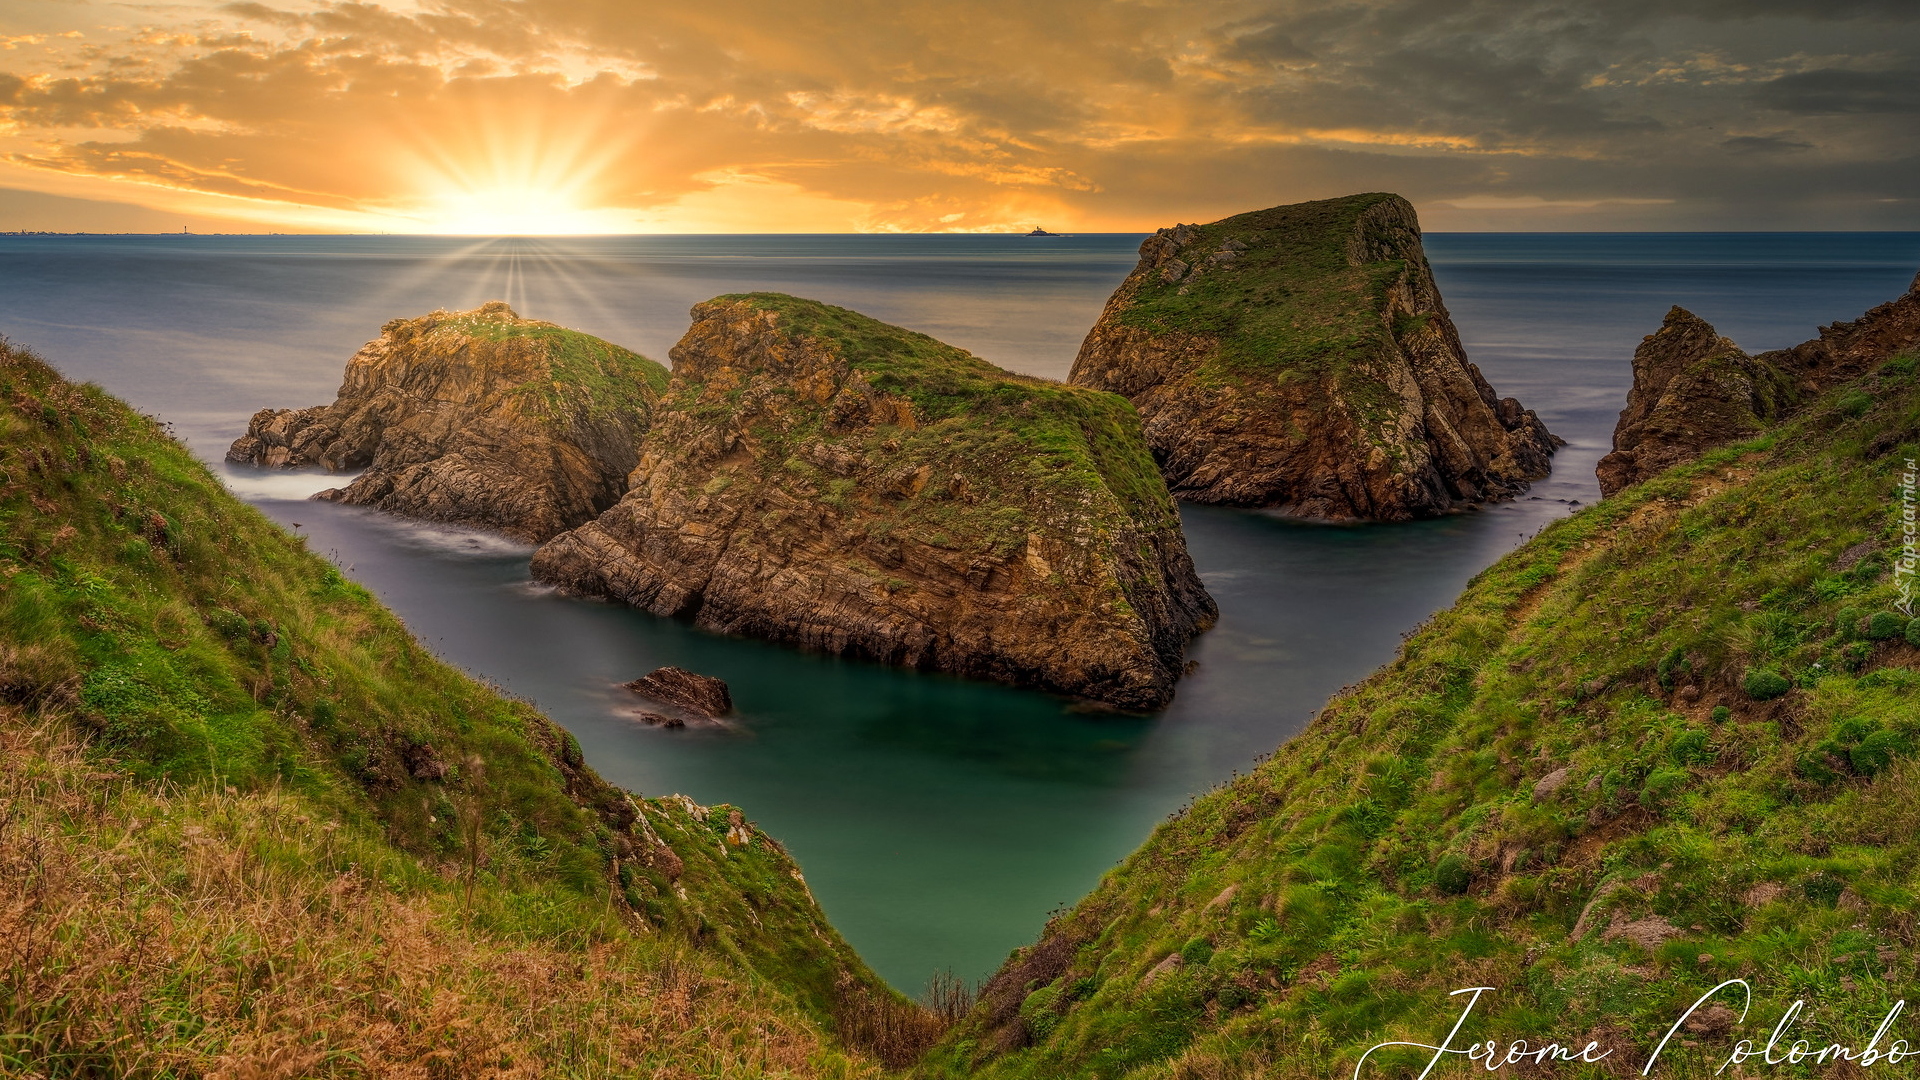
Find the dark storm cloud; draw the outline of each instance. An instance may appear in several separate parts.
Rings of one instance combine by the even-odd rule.
[[[1814,148],[1811,143],[1774,136],[1739,136],[1724,140],[1720,144],[1722,149],[1738,154],[1770,154],[1805,151]]]
[[[1786,75],[1758,86],[1755,99],[1762,107],[1795,113],[1816,114],[1920,113],[1920,74],[1912,71],[1876,72],[1824,69]]]

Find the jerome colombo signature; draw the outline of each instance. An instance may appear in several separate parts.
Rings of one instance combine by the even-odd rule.
[[[1907,1004],[1903,999],[1892,1007],[1863,1048],[1834,1043],[1817,1048],[1804,1039],[1788,1039],[1788,1033],[1805,1008],[1805,1002],[1797,1000],[1788,1007],[1764,1043],[1742,1038],[1716,1070],[1716,1076],[1730,1067],[1752,1061],[1773,1065],[1850,1062],[1859,1067],[1896,1063],[1920,1057],[1920,1051],[1903,1039],[1880,1045]],[[1454,1042],[1483,994],[1496,988],[1483,986],[1455,990],[1448,996],[1472,995],[1444,1040],[1438,1045],[1399,1041],[1378,1043],[1361,1056],[1353,1075],[1358,1080],[1369,1056],[1386,1047],[1408,1047],[1434,1052],[1418,1080],[1425,1080],[1451,1054],[1493,1072],[1509,1065],[1544,1065],[1550,1063],[1597,1063],[1615,1052],[1591,1040],[1581,1047],[1555,1042],[1535,1044],[1526,1039],[1514,1039],[1503,1044],[1496,1038],[1459,1045]],[[1744,998],[1739,1020],[1743,1023],[1752,1004],[1752,987],[1743,980],[1733,978],[1709,990],[1673,1023],[1639,1072],[1649,1077],[1668,1043],[1691,1016],[1722,992],[1737,987]]]

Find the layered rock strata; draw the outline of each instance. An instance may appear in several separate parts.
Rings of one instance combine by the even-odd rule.
[[[609,597],[718,631],[780,640],[844,655],[1044,688],[1133,709],[1156,708],[1170,700],[1187,639],[1214,622],[1216,610],[1194,571],[1172,502],[1143,441],[1133,408],[1116,396],[1009,374],[949,345],[842,309],[777,294],[726,295],[693,308],[693,325],[673,350],[674,378],[643,444],[632,491],[595,521],[549,540],[532,561],[534,577],[578,593]]]
[[[656,669],[641,678],[622,685],[635,693],[692,711],[708,718],[719,718],[732,710],[732,701],[729,688],[723,680],[671,666]]]
[[[1858,377],[1896,355],[1920,352],[1920,274],[1903,296],[1867,311],[1860,319],[1821,327],[1817,337],[1793,347],[1750,355],[1695,314],[1675,305],[1659,330],[1642,341],[1633,358],[1633,386],[1615,429],[1612,451],[1595,466],[1603,495],[1609,495],[1707,451],[1752,436],[1827,389]]]
[[[350,360],[335,403],[301,410],[262,410],[226,454],[229,462],[275,468],[320,468],[335,472],[365,471],[350,483],[317,496],[407,515],[485,528],[536,544],[591,519],[623,495],[656,399],[668,380],[664,366],[596,338],[546,322],[522,319],[505,303],[494,302],[464,313],[439,311],[417,318],[392,320]]]
[[[1426,263],[1415,210],[1399,196],[1377,193],[1264,209],[1209,224],[1164,228],[1141,244],[1139,264],[1115,292],[1079,351],[1069,380],[1076,385],[1116,392],[1132,400],[1144,419],[1147,439],[1175,496],[1197,502],[1266,507],[1317,518],[1400,520],[1436,515],[1484,501],[1514,497],[1547,472],[1558,441],[1517,399],[1498,397],[1466,355]]]

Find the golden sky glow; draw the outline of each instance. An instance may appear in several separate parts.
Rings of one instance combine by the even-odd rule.
[[[1131,231],[1356,190],[1396,190],[1416,200],[1431,228],[1920,228],[1920,7],[1907,0],[1598,0],[1588,5],[1540,0],[1055,0],[853,0],[453,0],[416,4],[0,0],[0,228],[209,228],[498,234],[1027,229]]]

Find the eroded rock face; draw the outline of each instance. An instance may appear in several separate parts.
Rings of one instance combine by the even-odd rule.
[[[534,555],[533,576],[575,592],[609,597],[714,630],[790,642],[834,653],[1051,689],[1129,708],[1154,708],[1170,699],[1188,637],[1212,624],[1217,613],[1192,568],[1171,499],[1154,468],[1130,406],[1112,395],[1011,375],[943,343],[838,308],[774,294],[719,297],[693,309],[693,325],[673,351],[674,379],[643,445],[631,492],[595,521],[554,538]]]
[[[729,688],[723,680],[671,666],[658,668],[639,679],[625,684],[626,688],[636,693],[693,711],[709,718],[719,718],[732,710],[732,702]]]
[[[1613,448],[1595,467],[1603,495],[1610,495],[1677,464],[1696,459],[1707,450],[1749,438],[1828,388],[1856,378],[1896,355],[1920,350],[1920,278],[1918,274],[1906,295],[1868,311],[1859,320],[1822,327],[1818,337],[1792,347],[1751,356],[1696,315],[1676,306],[1669,311],[1659,331],[1643,339],[1633,358],[1634,382],[1614,433]]]
[[[1674,465],[1697,457],[1703,450],[1757,434],[1796,395],[1797,387],[1779,368],[1756,360],[1697,316],[1677,306],[1669,311],[1660,330],[1642,341],[1633,358],[1634,382],[1614,435],[1614,448],[1595,468],[1604,496]]]
[[[226,454],[229,462],[276,468],[320,468],[337,472],[366,470],[347,486],[317,496],[423,518],[490,529],[534,543],[590,520],[621,497],[668,372],[657,363],[593,337],[545,322],[521,319],[505,303],[493,302],[474,310],[393,320],[350,360],[335,403],[301,410],[262,410]]]
[[[1441,514],[1473,503],[1513,497],[1547,472],[1558,441],[1517,399],[1499,398],[1467,358],[1428,269],[1414,209],[1397,195],[1373,194],[1272,208],[1214,222],[1163,229],[1142,243],[1140,263],[1114,294],[1081,348],[1070,377],[1073,384],[1114,391],[1132,400],[1144,418],[1147,438],[1174,495],[1190,501],[1279,508],[1298,515],[1334,519],[1402,520]]]

